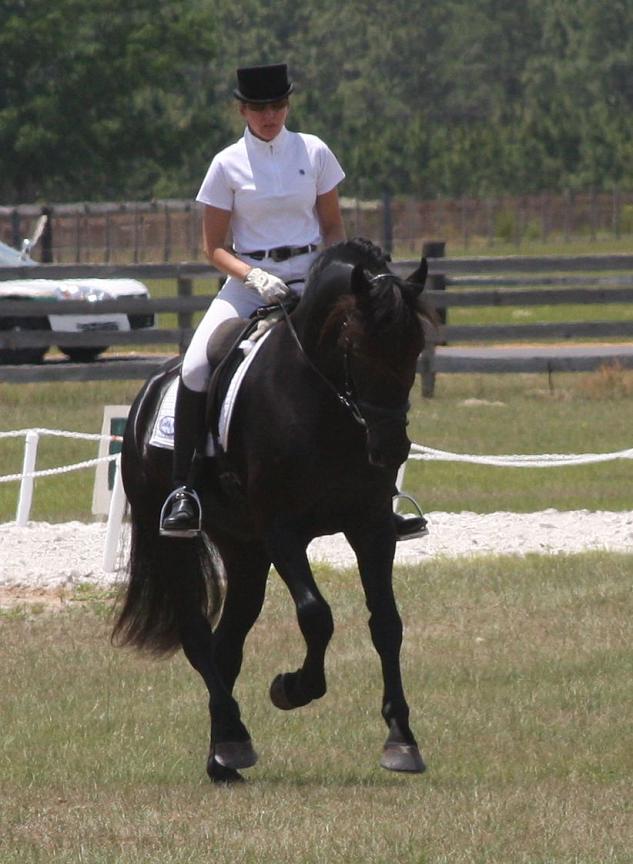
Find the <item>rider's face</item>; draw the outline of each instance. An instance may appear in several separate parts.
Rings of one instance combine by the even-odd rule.
[[[257,137],[265,141],[270,141],[278,135],[285,123],[289,110],[288,98],[273,102],[261,104],[240,102],[240,112],[245,119],[251,132]]]

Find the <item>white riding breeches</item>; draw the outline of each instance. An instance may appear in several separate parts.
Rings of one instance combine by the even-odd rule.
[[[207,388],[211,372],[207,358],[207,344],[212,334],[223,321],[236,317],[247,318],[264,303],[260,295],[252,289],[247,288],[241,280],[235,277],[228,277],[217,296],[212,302],[197,328],[182,361],[181,377],[186,387],[197,392],[204,392]],[[262,261],[239,256],[247,263],[271,273],[286,282],[293,282],[290,286],[295,293],[302,294],[304,281],[294,282],[296,280],[304,280],[311,264],[318,253],[314,252],[294,257],[282,262],[274,262],[267,258]]]

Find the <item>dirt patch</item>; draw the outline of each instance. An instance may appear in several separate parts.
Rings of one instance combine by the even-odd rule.
[[[486,514],[430,512],[428,516],[430,533],[427,537],[397,544],[395,565],[431,564],[436,558],[484,555],[571,554],[595,550],[633,553],[633,511],[546,511],[518,514],[502,512]],[[59,608],[88,596],[90,591],[108,589],[125,581],[129,538],[124,527],[115,571],[111,572],[103,570],[106,527],[103,523],[72,522],[63,524],[31,523],[23,528],[11,523],[0,524],[0,606],[5,607],[28,604]],[[323,563],[339,569],[356,568],[355,556],[342,534],[315,539],[308,549],[309,558],[314,564]]]

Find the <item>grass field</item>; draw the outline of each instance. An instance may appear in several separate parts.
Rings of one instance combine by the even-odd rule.
[[[409,433],[411,441],[456,453],[484,454],[613,452],[633,447],[633,372],[607,369],[591,374],[544,376],[508,375],[491,376],[439,375],[435,398],[422,400],[417,384],[412,396]],[[409,462],[404,488],[419,499],[428,510],[490,512],[501,510],[526,512],[554,507],[560,509],[633,509],[633,464],[631,460],[556,469],[501,469],[449,462]],[[0,431],[37,427],[100,433],[104,404],[130,404],[139,386],[139,382],[19,385],[0,384]],[[32,519],[42,521],[66,521],[70,519],[90,519],[94,469],[36,480]],[[98,454],[96,443],[46,437],[41,440],[37,468],[45,469],[93,458]],[[0,477],[21,471],[24,440],[0,439]],[[0,484],[0,522],[15,519],[18,483]]]
[[[216,862],[449,864],[629,864],[633,848],[632,641],[633,596],[629,585],[633,556],[589,555],[443,561],[395,572],[395,586],[406,628],[403,665],[412,721],[430,770],[423,776],[397,776],[377,767],[385,732],[379,714],[381,679],[366,627],[366,615],[356,575],[321,568],[318,580],[333,609],[337,629],[328,655],[329,693],[319,703],[289,714],[276,711],[267,699],[268,684],[276,672],[295,667],[303,651],[285,588],[273,577],[262,616],[249,638],[238,696],[261,759],[240,788],[212,788],[204,773],[208,724],[204,687],[181,655],[159,663],[108,645],[111,599],[83,594],[59,613],[27,607],[1,614],[3,683],[0,695],[0,860],[5,864],[146,864]]]

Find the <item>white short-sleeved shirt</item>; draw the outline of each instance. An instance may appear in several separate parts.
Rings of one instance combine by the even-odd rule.
[[[215,156],[197,195],[197,201],[231,212],[231,224],[234,249],[239,253],[288,245],[299,246],[318,243],[322,240],[315,205],[317,196],[329,192],[343,180],[345,175],[335,156],[323,141],[313,135],[291,132],[284,127],[272,141],[266,142],[255,137],[247,127],[243,137]]]

